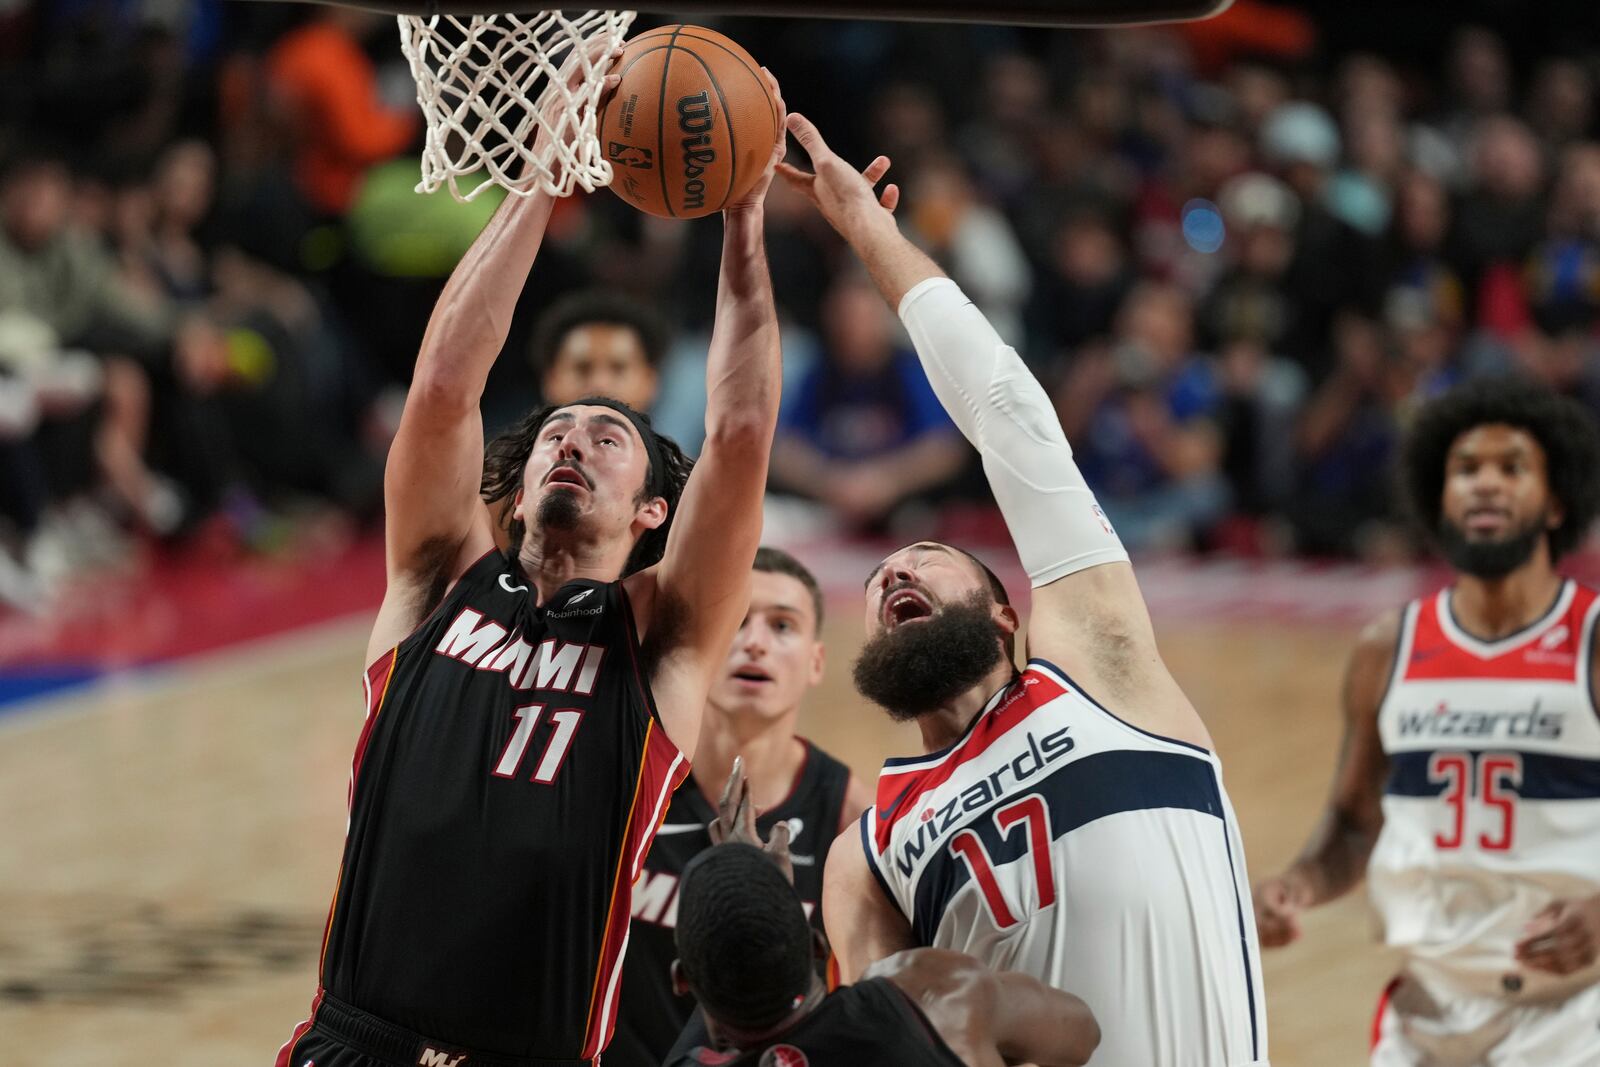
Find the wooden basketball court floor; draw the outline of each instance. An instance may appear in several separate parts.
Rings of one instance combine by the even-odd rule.
[[[0,1032],[5,1062],[41,1067],[266,1065],[310,1004],[321,931],[340,851],[350,756],[361,722],[360,670],[367,623],[355,620],[264,642],[119,681],[0,718]],[[1241,821],[1253,879],[1274,871],[1295,853],[1324,797],[1338,740],[1337,684],[1353,631],[1342,626],[1236,622],[1205,625],[1191,620],[1161,627],[1167,659],[1211,725]],[[1373,942],[1363,894],[1311,915],[1301,944],[1265,956],[1273,1063],[1279,1067],[1342,1067],[1364,1062],[1372,1008],[1393,964]],[[848,676],[861,624],[843,609],[829,622],[830,674],[802,720],[805,733],[870,777],[882,755],[914,752],[914,736],[855,698]]]

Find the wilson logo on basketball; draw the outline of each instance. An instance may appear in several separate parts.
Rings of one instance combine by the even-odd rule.
[[[757,1067],[809,1067],[809,1059],[803,1051],[791,1045],[784,1044],[771,1047],[763,1054]]]
[[[714,119],[708,91],[703,90],[693,95],[680,98],[677,103],[680,130],[685,134],[681,142],[684,153],[684,209],[701,209],[705,203],[705,184],[703,177],[706,167],[715,162],[716,154],[713,148],[710,133],[714,126]]]

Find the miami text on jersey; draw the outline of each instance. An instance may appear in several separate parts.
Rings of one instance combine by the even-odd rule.
[[[467,664],[481,671],[503,673],[511,688],[591,695],[605,652],[603,647],[548,638],[536,647],[524,639],[519,632],[512,632],[470,608],[463,608],[434,648],[435,653]]]

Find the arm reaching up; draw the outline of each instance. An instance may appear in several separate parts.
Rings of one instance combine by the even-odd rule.
[[[764,198],[786,143],[781,125],[767,171],[748,195],[723,211],[724,239],[717,305],[706,371],[706,439],[684,490],[660,564],[627,580],[635,606],[657,705],[669,737],[688,758],[693,757],[708,689],[747,608],[751,567],[760,540],[767,469],[779,409],[781,370],[779,327],[764,245]],[[781,113],[782,103],[775,80],[766,74]]]
[[[555,199],[541,191],[526,197],[508,196],[457,265],[437,301],[424,335],[401,421],[387,458],[385,477],[386,594],[367,646],[369,663],[408,634],[442,598],[448,587],[473,561],[495,547],[491,517],[479,496],[484,462],[484,437],[479,405],[490,371],[505,343],[515,308],[540,247]],[[607,75],[601,97],[614,91],[620,76]]]
[[[812,201],[858,255],[887,301],[898,310],[934,390],[959,429],[980,452],[988,481],[1035,589],[1029,650],[1057,662],[1093,693],[1115,698],[1121,713],[1151,731],[1209,747],[1209,735],[1159,658],[1152,626],[1126,552],[1077,467],[1048,396],[1013,348],[1009,347],[955,283],[900,233],[887,206],[898,196],[892,186],[879,198],[872,186],[889,168],[882,156],[861,176],[830,150],[815,126],[801,116],[790,116],[790,127],[815,164],[812,175],[787,166],[779,172]]]

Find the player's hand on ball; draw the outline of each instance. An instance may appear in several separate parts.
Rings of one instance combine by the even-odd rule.
[[[1309,903],[1305,889],[1298,881],[1284,875],[1266,880],[1256,886],[1253,894],[1259,940],[1262,947],[1271,948],[1281,947],[1296,941],[1301,935],[1299,916]]]
[[[724,210],[728,213],[758,208],[763,204],[776,170],[787,151],[787,138],[785,124],[787,113],[779,84],[770,70],[763,66],[761,70],[770,90],[779,118],[774,146],[765,170],[750,191],[737,201],[728,205]]]
[[[1540,911],[1528,925],[1526,936],[1515,946],[1515,958],[1529,968],[1559,975],[1568,975],[1589,967],[1600,957],[1600,895],[1579,900],[1556,900]]]
[[[719,815],[707,828],[714,846],[730,842],[754,845],[766,853],[792,883],[794,876],[789,850],[790,828],[787,821],[778,823],[773,829],[771,839],[763,842],[756,825],[758,812],[751,796],[741,757],[736,757],[731,774],[719,802]]]
[[[807,173],[787,163],[778,164],[778,173],[795,188],[812,201],[835,229],[845,233],[883,212],[892,214],[898,204],[900,192],[897,185],[891,184],[879,196],[874,189],[890,169],[889,157],[879,155],[860,173],[831,150],[816,127],[800,114],[790,114],[787,126],[810,157],[815,173]]]

